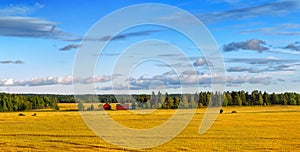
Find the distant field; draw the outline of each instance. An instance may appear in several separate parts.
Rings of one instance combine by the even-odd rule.
[[[142,150],[143,151],[238,151],[300,151],[300,106],[281,106],[261,107],[257,107],[223,107],[224,113],[220,115],[208,132],[203,135],[198,135],[198,130],[201,120],[206,109],[198,109],[192,121],[182,133],[174,139],[158,147]],[[110,144],[102,140],[93,134],[83,122],[78,112],[74,111],[52,112],[41,111],[37,112],[21,112],[26,116],[18,116],[20,112],[0,113],[0,151],[82,151],[131,151],[128,149],[124,149]],[[161,124],[174,113],[174,110],[159,110],[154,113],[149,115],[136,115],[130,114],[126,111],[109,111],[112,118],[124,125],[137,128],[148,128]],[[60,104],[60,110],[73,110],[77,108],[77,104]],[[238,112],[234,114],[230,113],[233,110]],[[37,116],[31,116],[35,113]]]
[[[60,110],[65,111],[71,111],[78,110],[78,106],[77,108],[78,103],[59,103]],[[101,103],[84,103],[85,107],[85,110],[88,106],[89,107],[93,104],[95,108],[95,109],[99,109],[98,105],[99,107],[99,105],[103,106],[103,104]]]
[[[77,103],[60,103],[58,104],[60,108],[60,110],[77,110]]]

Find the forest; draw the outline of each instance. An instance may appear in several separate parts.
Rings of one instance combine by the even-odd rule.
[[[169,94],[167,93],[163,94],[159,91],[156,95],[153,91],[151,95],[144,94],[136,95],[104,95],[98,96],[98,100],[102,103],[106,102],[111,103],[117,102],[122,103],[130,103],[134,104],[134,107],[139,107],[144,109],[155,108],[167,109],[188,108],[198,108],[208,106],[211,101],[211,106],[220,106],[222,103],[222,106],[253,106],[258,105],[262,106],[275,105],[300,105],[300,94],[292,92],[278,93],[271,93],[263,92],[255,90],[251,92],[241,91],[229,91],[221,93],[219,92],[211,93],[213,92],[203,92],[192,94]]]
[[[0,112],[19,111],[27,111],[36,109],[51,108],[59,111],[58,103],[74,103],[78,102],[85,103],[130,103],[136,108],[148,109],[155,108],[167,109],[188,108],[198,108],[207,106],[211,102],[213,106],[220,106],[222,103],[222,106],[251,106],[258,105],[262,106],[273,105],[300,105],[300,94],[292,92],[278,93],[269,93],[256,90],[251,92],[241,91],[229,91],[221,93],[219,92],[203,92],[192,94],[172,94],[157,92],[158,93],[152,92],[152,94],[118,95],[109,94],[105,95],[66,95],[44,94],[16,94],[0,93]]]
[[[55,97],[54,99],[48,97],[48,95],[44,95],[24,94],[16,94],[0,93],[0,112],[22,111],[28,111],[36,109],[53,108],[51,109],[59,110],[58,102]]]

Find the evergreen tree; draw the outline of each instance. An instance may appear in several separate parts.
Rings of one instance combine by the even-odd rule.
[[[287,105],[289,100],[289,97],[287,93],[284,93],[282,96],[283,101],[283,105]]]
[[[269,94],[266,92],[264,92],[263,97],[263,101],[266,105],[270,105],[269,100]]]
[[[212,93],[208,92],[206,94],[206,99],[204,105],[207,106],[211,103],[211,98],[212,100],[211,95],[211,94]]]
[[[199,99],[200,97],[198,93],[196,92],[194,95],[194,101],[198,104],[199,103]]]
[[[205,97],[206,99],[205,93],[201,92],[199,94],[199,107],[201,107],[205,104],[204,103]]]
[[[170,108],[173,107],[173,101],[172,97],[168,96],[166,101],[166,105],[168,109],[172,109]]]
[[[262,106],[264,102],[261,92],[260,92],[258,96],[258,104]]]
[[[240,93],[240,97],[243,105],[248,105],[246,95],[244,91],[241,91]]]
[[[173,99],[173,107],[170,108],[175,109],[177,109],[179,105],[180,101],[179,97],[177,96],[176,95]]]
[[[226,95],[228,101],[228,105],[231,105],[229,106],[233,105],[233,101],[231,93],[227,92]]]
[[[90,107],[90,110],[93,111],[94,111],[94,107],[93,103]]]
[[[297,105],[296,95],[293,93],[289,93],[289,104],[292,105]]]
[[[193,108],[193,104],[195,103],[194,98],[192,95],[188,95],[188,98],[189,108]]]
[[[228,104],[228,102],[227,93],[224,93],[223,97],[224,95],[224,99],[223,106],[227,106]]]
[[[164,99],[164,98],[160,91],[159,91],[157,95],[158,105],[158,107],[161,107],[163,105]]]
[[[5,95],[4,98],[2,100],[2,112],[7,112],[8,110],[7,105],[8,99]]]
[[[153,91],[150,98],[150,104],[151,108],[155,109],[158,108],[157,98],[154,92],[155,91]]]
[[[272,93],[270,98],[272,103],[275,104],[279,104],[279,99],[278,95],[273,92],[274,93]]]
[[[252,104],[250,105],[258,105],[259,104],[258,101],[258,92],[259,91],[255,90],[253,92],[252,90],[251,96],[251,100]]]
[[[183,109],[187,109],[189,107],[188,98],[186,94],[183,94],[182,97],[181,104],[180,102],[180,107],[179,108]]]
[[[296,99],[297,97],[297,102],[299,106],[300,104],[300,95],[298,93]]]
[[[82,102],[79,102],[77,106],[79,111],[84,111],[85,109],[85,108]]]
[[[240,106],[242,105],[242,101],[239,95],[240,94],[236,94],[234,97],[234,101],[236,102],[233,102]]]

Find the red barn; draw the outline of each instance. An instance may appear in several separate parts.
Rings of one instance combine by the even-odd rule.
[[[110,103],[106,103],[103,105],[103,109],[106,110],[129,110],[130,105],[128,104],[113,103],[109,104]]]
[[[128,110],[129,108],[129,104],[117,104],[117,110]]]
[[[109,103],[105,103],[103,106],[103,109],[106,110],[111,110],[111,107]]]

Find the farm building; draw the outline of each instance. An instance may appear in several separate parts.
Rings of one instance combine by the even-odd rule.
[[[130,108],[130,104],[126,103],[125,104],[117,103],[106,103],[103,105],[103,109],[106,110],[129,110]]]
[[[128,104],[117,104],[116,108],[117,106],[117,110],[129,110],[130,105]]]
[[[109,103],[105,103],[103,106],[103,109],[106,110],[111,110],[111,107]]]

